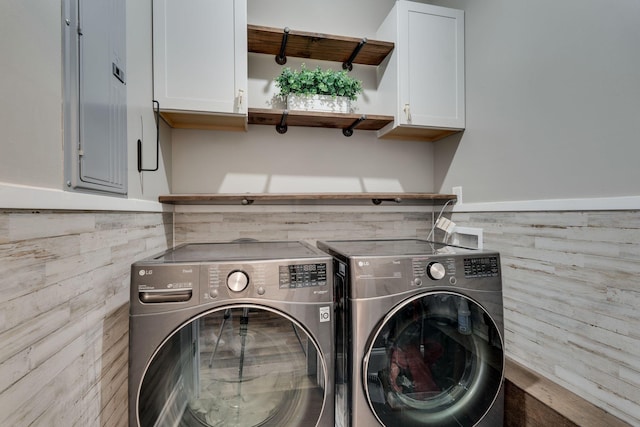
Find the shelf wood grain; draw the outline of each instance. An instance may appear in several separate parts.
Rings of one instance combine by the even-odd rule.
[[[357,38],[309,32],[290,30],[287,39],[285,55],[293,57],[332,61],[346,62],[361,41]],[[248,51],[256,53],[278,55],[285,29],[252,25],[248,25]],[[379,65],[389,54],[394,48],[394,43],[390,42],[368,39],[352,63],[367,65]]]
[[[363,115],[359,114],[335,113],[288,110],[286,121],[286,125],[291,126],[316,127],[345,129],[349,127]],[[248,123],[260,125],[276,125],[280,124],[284,110],[276,109],[265,109],[249,108],[249,116]],[[377,115],[366,115],[366,119],[358,124],[355,128],[357,130],[378,130],[390,123],[394,120],[393,116]]]
[[[212,113],[195,111],[177,110],[161,110],[160,115],[171,128],[182,129],[217,130],[230,131],[247,131],[247,116],[244,114],[234,114]]]
[[[409,192],[405,193],[380,192],[360,193],[344,193],[337,192],[333,193],[227,193],[205,194],[196,193],[159,195],[159,202],[170,204],[241,204],[248,205],[257,202],[261,204],[292,204],[308,202],[315,204],[329,204],[333,202],[363,204],[362,203],[371,203],[378,205],[383,203],[404,204],[443,204],[447,202],[456,200],[456,196],[452,194],[444,194]]]

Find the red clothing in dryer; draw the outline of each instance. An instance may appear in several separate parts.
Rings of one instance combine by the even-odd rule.
[[[412,392],[440,391],[440,387],[435,383],[429,366],[439,359],[443,355],[443,350],[440,344],[436,343],[425,343],[425,355],[423,356],[417,345],[409,345],[401,348],[397,347],[392,350],[391,357],[391,369],[390,376],[392,387],[398,392],[407,392],[403,388],[410,388]],[[401,382],[409,380],[412,384],[405,384]],[[406,378],[401,378],[403,374]]]

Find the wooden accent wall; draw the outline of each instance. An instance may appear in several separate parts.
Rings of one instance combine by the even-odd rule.
[[[640,425],[640,317],[638,313],[640,302],[640,211],[574,211],[570,212],[498,212],[456,213],[451,217],[457,225],[482,228],[484,232],[484,247],[500,251],[502,259],[506,352],[509,357],[587,400],[602,409],[633,425]]]
[[[132,262],[165,249],[172,241],[172,215],[147,213],[15,211],[0,211],[0,426],[81,426],[122,427],[128,424],[127,385],[128,375],[128,311],[130,266]]]
[[[322,212],[313,210],[292,212],[248,212],[240,207],[239,211],[200,213],[175,213],[175,226],[176,244],[196,242],[230,240],[241,238],[252,238],[260,240],[306,240],[314,244],[316,240],[355,238],[369,239],[380,238],[408,238],[425,237],[429,234],[432,217],[432,212],[381,212],[380,210],[349,212],[345,208],[334,207],[335,211]]]

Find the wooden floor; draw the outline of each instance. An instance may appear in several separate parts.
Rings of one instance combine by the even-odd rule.
[[[505,378],[505,427],[629,427],[630,425],[599,408],[566,389],[535,373],[511,360],[507,360]]]

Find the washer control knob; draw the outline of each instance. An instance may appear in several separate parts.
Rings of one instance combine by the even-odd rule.
[[[218,297],[218,290],[216,289],[211,289],[209,293],[210,298],[212,298],[214,299]]]
[[[433,280],[439,280],[445,277],[446,271],[444,265],[438,262],[431,262],[427,267],[427,273],[429,277]]]
[[[422,279],[418,278],[414,278],[413,283],[416,286],[421,286],[422,284]]]
[[[227,286],[231,291],[236,292],[240,292],[246,289],[248,285],[249,281],[249,277],[244,271],[237,270],[230,273],[227,278]]]

